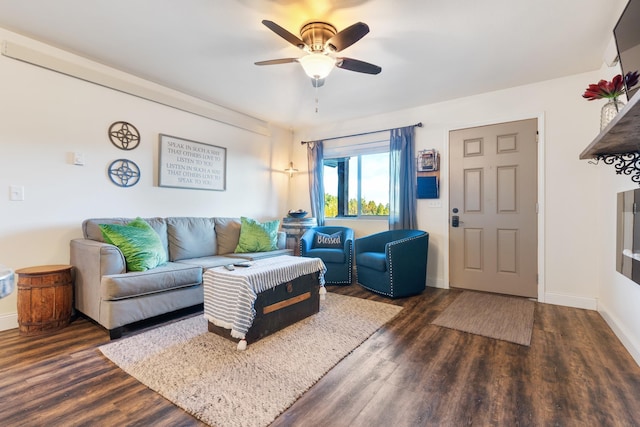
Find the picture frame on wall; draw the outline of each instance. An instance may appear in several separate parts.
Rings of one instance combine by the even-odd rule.
[[[439,170],[439,153],[434,149],[429,150],[418,151],[417,164],[417,172],[428,172],[435,171]]]
[[[158,186],[163,187],[219,191],[226,191],[226,148],[164,134],[159,134],[159,149]]]

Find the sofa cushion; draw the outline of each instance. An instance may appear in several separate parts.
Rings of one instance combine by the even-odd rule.
[[[226,265],[231,264],[239,260],[226,256],[209,256],[207,257],[203,257],[187,259],[177,261],[177,263],[194,266],[198,266],[206,270],[207,269]]]
[[[383,272],[387,271],[386,260],[386,256],[384,252],[364,252],[362,253],[356,254],[356,265],[359,267],[365,267],[377,270]]]
[[[82,228],[84,238],[101,242],[105,242],[102,232],[100,228],[100,224],[109,224],[126,225],[135,219],[133,218],[96,218],[92,219],[87,219],[83,221]],[[156,217],[151,218],[143,218],[158,234],[166,251],[168,250],[167,233],[166,223],[164,218]]]
[[[233,253],[237,247],[240,235],[241,227],[241,222],[239,218],[215,218],[214,221],[218,247],[216,252],[221,255],[226,254]]]
[[[202,282],[202,267],[169,262],[154,269],[143,272],[131,272],[122,274],[106,275],[102,277],[100,295],[102,300],[115,300],[129,298],[161,292],[174,289],[197,285]]]
[[[99,226],[102,232],[105,242],[117,246],[123,254],[129,271],[143,271],[157,267],[157,266],[167,262],[167,254],[160,238],[155,230],[146,222],[142,218],[137,218],[126,225],[110,224],[100,224]]]
[[[344,249],[344,244],[342,234],[344,234],[340,231],[332,234],[327,234],[319,232],[315,233],[312,244],[312,248],[329,248]]]
[[[175,261],[185,259],[196,258],[216,255],[217,251],[217,245],[215,227],[213,218],[196,217],[172,217],[166,219],[168,240],[169,256],[169,261]]]
[[[294,254],[293,249],[278,249],[273,251],[261,252],[241,253],[237,253],[227,254],[227,257],[232,258],[240,258],[246,260],[255,260],[285,255],[293,256]]]
[[[304,256],[309,257],[319,258],[326,263],[326,262],[333,263],[337,263],[341,264],[345,263],[345,259],[346,255],[344,251],[342,245],[339,249],[333,248],[314,248],[307,251]]]
[[[238,245],[235,250],[236,253],[259,252],[271,251],[277,249],[277,238],[280,221],[277,220],[261,223],[253,219],[241,217],[241,227]]]

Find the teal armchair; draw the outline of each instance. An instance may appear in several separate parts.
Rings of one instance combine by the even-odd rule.
[[[356,239],[355,243],[357,282],[365,288],[371,291],[394,298],[404,297],[418,294],[425,290],[426,284],[429,233],[419,230],[391,230]]]
[[[327,269],[325,276],[325,282],[329,285],[350,285],[352,281],[354,233],[352,229],[346,227],[330,226],[317,226],[306,231],[300,239],[300,255],[306,257],[314,257],[322,259]]]

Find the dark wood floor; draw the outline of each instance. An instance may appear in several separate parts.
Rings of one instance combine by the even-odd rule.
[[[333,287],[330,291],[402,305],[406,309],[347,357],[274,422],[273,426],[503,426],[640,426],[640,369],[597,312],[536,303],[535,320],[531,346],[526,347],[434,326],[429,323],[456,298],[459,291],[428,288],[421,296],[392,301],[376,296],[355,285],[343,288]],[[198,426],[204,425],[130,377],[102,356],[96,347],[109,341],[107,331],[80,317],[57,334],[38,337],[21,337],[16,330],[0,332],[0,426]]]

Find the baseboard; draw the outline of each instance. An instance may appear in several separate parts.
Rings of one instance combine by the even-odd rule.
[[[18,317],[17,313],[10,313],[12,314],[8,314],[2,315],[0,317],[0,331],[1,331],[18,328]]]
[[[544,302],[550,304],[559,305],[577,308],[593,310],[597,310],[598,306],[597,299],[595,298],[577,297],[577,296],[561,294],[551,293],[545,293],[545,297]]]
[[[623,345],[629,352],[638,365],[640,366],[640,343],[633,339],[631,334],[629,334],[627,329],[622,322],[619,321],[606,307],[599,303],[598,311],[605,321],[613,331]]]
[[[430,287],[448,289],[448,286],[445,286],[444,280],[439,278],[433,277],[427,277],[427,280],[426,285]]]

